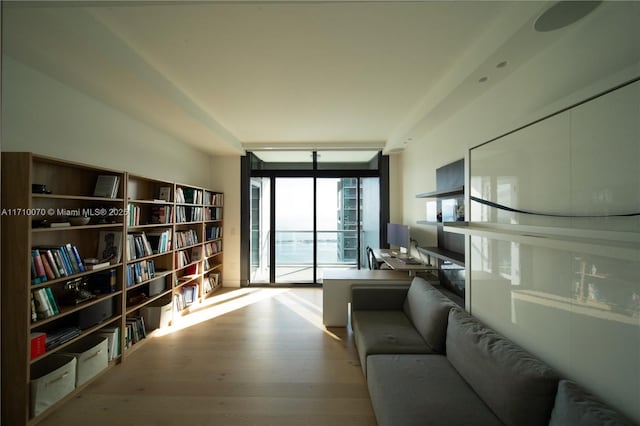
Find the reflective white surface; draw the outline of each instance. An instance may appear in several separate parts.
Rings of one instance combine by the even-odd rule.
[[[619,256],[604,243],[599,250],[577,250],[523,239],[474,235],[470,237],[470,250],[468,256],[470,307],[472,314],[541,358],[565,376],[573,379],[634,419],[640,422],[640,251],[635,244],[626,249],[624,257]],[[640,212],[640,83],[636,83],[470,151],[470,195],[518,209],[550,214],[602,216]],[[629,232],[633,239],[640,230],[640,219],[636,217],[610,217],[566,218],[528,215],[503,211],[471,201],[469,216],[472,222],[543,226],[549,229],[568,229]]]

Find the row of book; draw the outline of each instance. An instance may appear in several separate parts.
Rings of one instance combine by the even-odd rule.
[[[172,233],[171,229],[164,229],[166,230],[151,231],[147,232],[146,236],[151,246],[151,248],[154,254],[164,253],[172,249]]]
[[[198,207],[193,207],[178,206],[176,209],[176,222],[179,223],[199,221],[202,220],[202,208]]]
[[[127,209],[127,222],[128,226],[137,226],[149,224],[169,224],[172,220],[172,206],[163,205],[153,206],[151,209],[151,216],[146,216],[144,212],[145,207],[131,203],[129,203]]]
[[[175,254],[175,260],[176,266],[177,268],[181,268],[185,266],[190,264],[191,262],[190,256],[186,249],[183,251],[177,251]]]
[[[205,208],[205,220],[221,220],[222,218],[222,208],[218,207],[211,207],[209,208]]]
[[[208,257],[218,253],[222,252],[222,241],[218,240],[219,241],[213,241],[205,244],[204,247],[205,251],[205,255]]]
[[[219,273],[213,272],[212,272],[203,277],[203,293],[206,294],[216,288],[220,285],[219,278]]]
[[[156,270],[155,269],[155,265],[153,260],[142,260],[144,261],[137,262],[127,265],[126,270],[126,286],[127,288],[139,283],[143,282],[155,277]]]
[[[128,233],[127,236],[126,243],[127,243],[125,252],[127,261],[133,260],[153,255],[153,251],[151,245],[144,232],[138,233]]]
[[[178,313],[187,307],[195,303],[197,303],[199,295],[199,285],[196,283],[191,283],[185,285],[181,287],[180,292],[173,293],[174,301],[173,308],[174,306],[174,312]]]
[[[125,348],[128,348],[135,344],[146,337],[146,330],[143,318],[141,315],[136,317],[130,317],[126,318],[125,343]]]
[[[149,223],[152,224],[167,224],[171,223],[173,218],[172,213],[172,206],[153,206],[151,212],[151,217]]]
[[[120,176],[114,175],[98,175],[94,189],[93,196],[97,197],[101,197],[113,199],[117,197],[120,180]]]
[[[107,338],[108,357],[108,361],[112,361],[117,358],[121,355],[120,338],[120,327],[106,327],[99,330],[96,334],[103,337]]]
[[[202,204],[203,200],[203,195],[202,191],[197,189],[191,188],[187,188],[177,187],[175,195],[175,203]]]
[[[180,248],[196,244],[198,243],[198,236],[195,230],[189,230],[185,231],[176,231],[176,248]]]
[[[58,346],[64,343],[73,339],[81,334],[81,330],[77,327],[65,327],[51,332],[46,334],[46,350],[49,351]]]
[[[206,192],[205,194],[204,201],[204,205],[209,205],[222,206],[223,204],[223,194],[221,193],[214,193]]]
[[[32,249],[31,264],[31,280],[32,284],[37,284],[48,281],[82,272],[86,270],[76,246],[69,243],[58,247],[35,247]]]
[[[213,226],[211,227],[207,227],[205,231],[206,233],[206,240],[208,241],[217,239],[221,238],[222,234],[222,227],[217,226]]]
[[[55,315],[59,314],[59,309],[51,288],[47,287],[31,291],[31,318],[32,322],[48,318]]]

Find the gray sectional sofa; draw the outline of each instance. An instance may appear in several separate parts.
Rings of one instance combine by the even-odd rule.
[[[409,286],[369,287],[362,285],[352,287],[352,325],[355,341],[376,417],[379,426],[446,425],[511,425],[515,426],[538,425],[566,426],[581,425],[632,425],[628,420],[572,382],[563,379],[546,364],[476,320],[421,278],[415,278]]]

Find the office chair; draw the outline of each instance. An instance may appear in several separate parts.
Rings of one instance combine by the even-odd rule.
[[[368,245],[366,248],[368,264],[370,270],[387,269],[391,269],[382,261],[377,259],[374,253],[373,249],[371,249]]]

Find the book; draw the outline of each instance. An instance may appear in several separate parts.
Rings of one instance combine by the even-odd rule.
[[[32,291],[30,295],[31,309],[31,320],[32,322],[36,322],[38,318],[37,317],[36,303],[35,301],[33,292]]]
[[[119,182],[119,176],[109,175],[99,175],[96,181],[93,196],[96,197],[111,198],[115,198],[117,194]]]
[[[50,228],[66,227],[70,227],[71,225],[71,223],[67,221],[62,221],[64,222],[51,222],[49,225]]]
[[[44,282],[46,282],[47,278],[43,263],[39,252],[36,248],[32,250],[32,255],[35,267],[35,272],[36,270],[37,277],[39,280],[37,283]],[[34,284],[36,284],[36,283],[35,281]]]
[[[41,254],[41,258],[43,255],[47,260],[55,276],[55,278],[60,278],[61,276],[59,270],[59,268],[51,251],[52,250],[46,249],[41,249],[43,250],[39,250]]]
[[[39,320],[45,319],[53,315],[53,312],[49,305],[48,301],[48,297],[44,289],[38,289],[33,292],[34,299],[37,316]]]
[[[122,250],[122,232],[114,231],[100,231],[99,236],[98,251],[97,256],[98,258],[110,261],[111,264],[115,264],[120,263]]]
[[[55,315],[59,314],[59,309],[54,297],[53,293],[50,287],[45,288],[45,289],[49,304],[52,310],[53,315]]]
[[[106,261],[104,262],[93,264],[87,264],[84,268],[88,271],[93,271],[109,267],[111,265],[110,262]]]
[[[30,259],[31,277],[31,281],[33,285],[39,284],[41,282],[35,267],[35,261],[33,256],[31,256]]]
[[[42,332],[30,332],[30,359],[34,359],[40,356],[46,352],[46,333]]]
[[[80,256],[76,246],[68,244],[67,246],[70,246],[71,248],[72,253],[75,258],[77,263],[81,273],[85,271],[85,267]]]
[[[102,337],[106,337],[108,341],[108,361],[111,361],[120,356],[119,327],[108,327],[102,329],[96,334]]]

